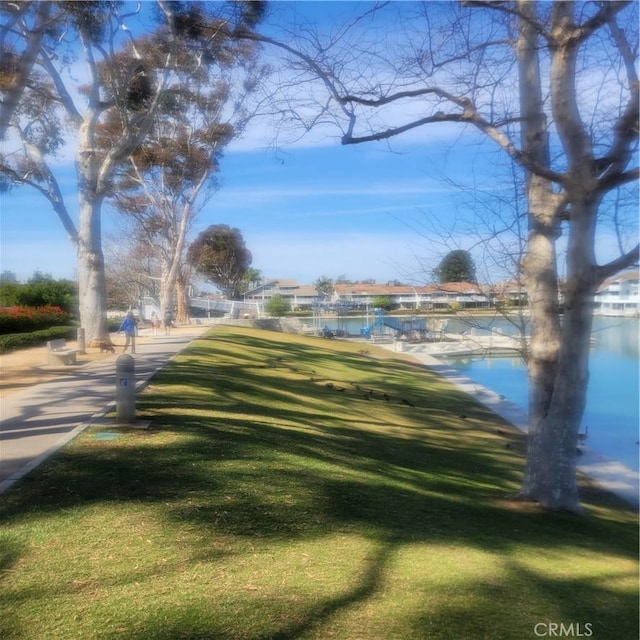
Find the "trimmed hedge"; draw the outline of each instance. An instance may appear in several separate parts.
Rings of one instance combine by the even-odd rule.
[[[0,334],[11,334],[32,332],[56,326],[60,326],[69,321],[69,314],[59,307],[50,305],[38,307],[15,306],[0,308]]]
[[[4,353],[18,349],[44,345],[47,341],[57,339],[63,339],[72,340],[77,338],[77,328],[72,326],[57,326],[28,333],[17,333],[4,335],[0,335],[0,353]]]

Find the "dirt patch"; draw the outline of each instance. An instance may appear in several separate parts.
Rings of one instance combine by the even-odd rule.
[[[111,353],[100,353],[99,349],[87,349],[86,354],[77,354],[77,364],[73,365],[52,367],[47,365],[47,347],[36,347],[35,348],[23,349],[0,355],[0,398],[6,397],[31,386],[59,379],[61,375],[73,375],[78,368],[90,362],[115,356]],[[68,341],[69,348],[76,348],[77,344],[73,341]]]

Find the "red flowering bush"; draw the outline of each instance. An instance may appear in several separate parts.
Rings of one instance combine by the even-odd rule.
[[[48,305],[49,306],[34,307],[16,306],[0,308],[0,334],[25,333],[45,329],[49,327],[63,325],[69,321],[70,316],[59,307]]]

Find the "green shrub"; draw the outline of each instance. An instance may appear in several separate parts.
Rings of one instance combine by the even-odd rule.
[[[265,311],[269,316],[276,317],[281,317],[289,313],[291,309],[289,301],[284,298],[279,294],[276,294],[268,300],[265,305]]]
[[[47,341],[57,339],[75,339],[77,335],[77,328],[72,326],[56,326],[51,328],[25,333],[16,333],[4,335],[0,335],[0,353],[4,353],[22,348],[26,348],[44,345]]]
[[[380,308],[384,309],[389,310],[391,306],[390,298],[387,296],[375,296],[372,301],[372,306],[375,308]]]
[[[4,307],[16,305],[18,304],[17,299],[17,293],[21,285],[16,282],[10,281],[0,281],[0,307]]]
[[[33,307],[55,306],[60,308],[69,314],[73,314],[76,304],[76,286],[74,282],[64,279],[58,280],[53,278],[48,274],[44,274],[36,271],[27,283],[21,284],[15,292],[15,304],[24,306]]]

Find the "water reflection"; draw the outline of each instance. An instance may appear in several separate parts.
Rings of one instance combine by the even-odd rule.
[[[594,320],[592,336],[594,337],[595,345],[595,350],[619,354],[632,359],[638,360],[639,352],[639,329],[640,327],[638,319],[630,318],[619,318],[596,316]]]

